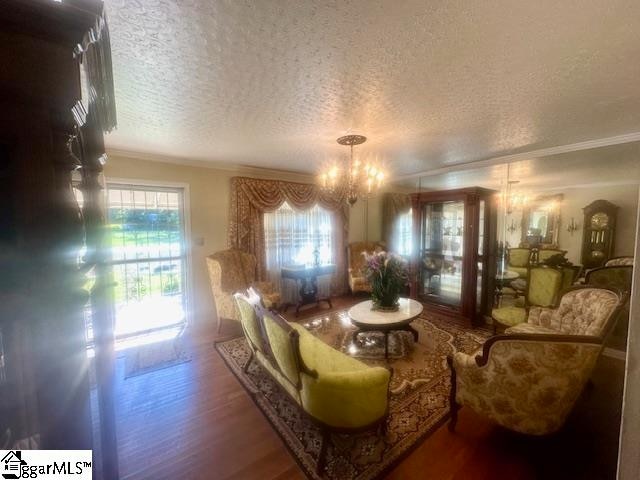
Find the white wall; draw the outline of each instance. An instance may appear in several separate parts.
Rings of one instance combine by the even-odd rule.
[[[618,480],[637,480],[640,476],[640,455],[638,455],[638,446],[640,442],[640,277],[636,274],[633,279],[632,292],[630,304],[630,315],[624,392],[623,399],[618,468]],[[640,258],[640,225],[636,232],[635,259]],[[640,222],[640,214],[637,221]]]

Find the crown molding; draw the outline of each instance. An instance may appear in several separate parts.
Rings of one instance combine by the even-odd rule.
[[[574,189],[582,189],[603,188],[621,186],[633,186],[638,187],[640,184],[640,182],[636,180],[621,180],[617,181],[597,182],[581,184],[571,185],[560,187],[559,186],[553,187],[544,187],[538,188],[534,186],[532,188],[537,191],[544,192],[559,192]],[[527,188],[526,183],[523,188]]]
[[[306,182],[315,181],[315,176],[310,174],[298,171],[258,167],[232,163],[188,158],[136,151],[132,150],[113,148],[106,147],[107,157],[114,157],[177,165],[197,168],[201,168],[232,172],[243,175],[278,177],[286,176],[288,179],[297,178]]]
[[[611,137],[540,149],[524,152],[461,163],[405,175],[395,176],[390,179],[391,181],[398,182],[415,179],[427,176],[434,176],[454,172],[516,162],[516,161],[527,160],[534,158],[546,157],[560,154],[592,149],[640,141],[640,132],[633,132],[633,133]]]
[[[640,132],[633,133],[534,150],[451,165],[405,175],[393,176],[388,179],[389,183],[398,183],[423,177],[440,175],[448,173],[480,168],[543,157],[640,141]],[[315,181],[315,175],[300,171],[267,168],[224,162],[174,156],[107,147],[107,155],[148,161],[233,172],[240,174],[276,177],[284,175],[290,178],[297,178],[306,182]]]

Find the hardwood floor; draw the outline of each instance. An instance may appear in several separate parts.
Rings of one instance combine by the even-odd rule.
[[[278,436],[213,348],[215,324],[206,329],[194,332],[189,337],[190,362],[129,378],[123,379],[124,361],[118,359],[117,404],[116,409],[120,472],[122,479],[242,479],[271,480],[300,479],[304,476]],[[444,425],[424,441],[388,475],[388,479],[455,479],[614,478],[624,363],[604,356],[594,375],[594,386],[586,392],[564,430],[559,435],[543,438],[532,438],[514,434],[496,426],[466,408],[461,409],[457,431],[451,434]],[[346,308],[360,298],[342,297],[335,300],[333,308]],[[223,324],[223,338],[239,333],[236,324]],[[301,313],[300,318],[326,312],[326,306],[319,309],[309,308]],[[291,309],[286,317],[295,316]]]

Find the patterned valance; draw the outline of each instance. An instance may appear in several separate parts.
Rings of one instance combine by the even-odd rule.
[[[336,226],[335,239],[338,271],[334,281],[336,293],[343,293],[346,283],[346,267],[345,252],[348,229],[348,208],[345,198],[345,191],[331,194],[312,184],[274,180],[267,180],[242,177],[232,177],[231,182],[231,195],[228,240],[229,247],[252,253],[257,258],[257,273],[260,280],[264,279],[266,274],[263,213],[275,210],[285,202],[295,209],[306,210],[317,204],[335,213]]]

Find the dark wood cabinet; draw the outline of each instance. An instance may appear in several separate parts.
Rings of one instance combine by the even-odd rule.
[[[411,296],[436,310],[466,318],[474,325],[483,324],[483,316],[491,312],[496,266],[496,234],[497,226],[496,191],[473,187],[454,190],[416,193],[411,195],[413,212],[413,234],[415,239],[411,265]]]
[[[618,207],[609,201],[600,199],[595,201],[583,208],[584,214],[584,224],[581,257],[581,261],[586,269],[595,268],[603,266],[608,259],[614,257],[614,249],[616,222]]]
[[[99,242],[104,223],[100,211],[101,192],[99,182],[104,151],[103,132],[113,127],[115,110],[102,105],[113,101],[108,37],[102,3],[97,0],[67,0],[60,2],[33,0],[4,0],[0,13],[0,110],[0,186],[2,203],[0,245],[0,267],[4,275],[0,285],[0,353],[3,367],[0,371],[0,436],[10,432],[2,441],[10,447],[18,442],[42,449],[93,449],[96,455],[101,452],[103,478],[117,478],[117,458],[114,441],[115,424],[112,414],[112,394],[105,366],[108,355],[107,341],[94,343],[98,408],[92,412],[85,321],[86,306],[90,303],[94,338],[108,338],[109,319],[96,308],[96,298],[105,292],[103,275],[99,272],[103,250]],[[81,210],[73,195],[72,178],[73,173],[80,174],[85,206]],[[83,82],[95,95],[82,95],[81,68],[85,73]],[[94,419],[99,419],[100,441],[94,441]]]

